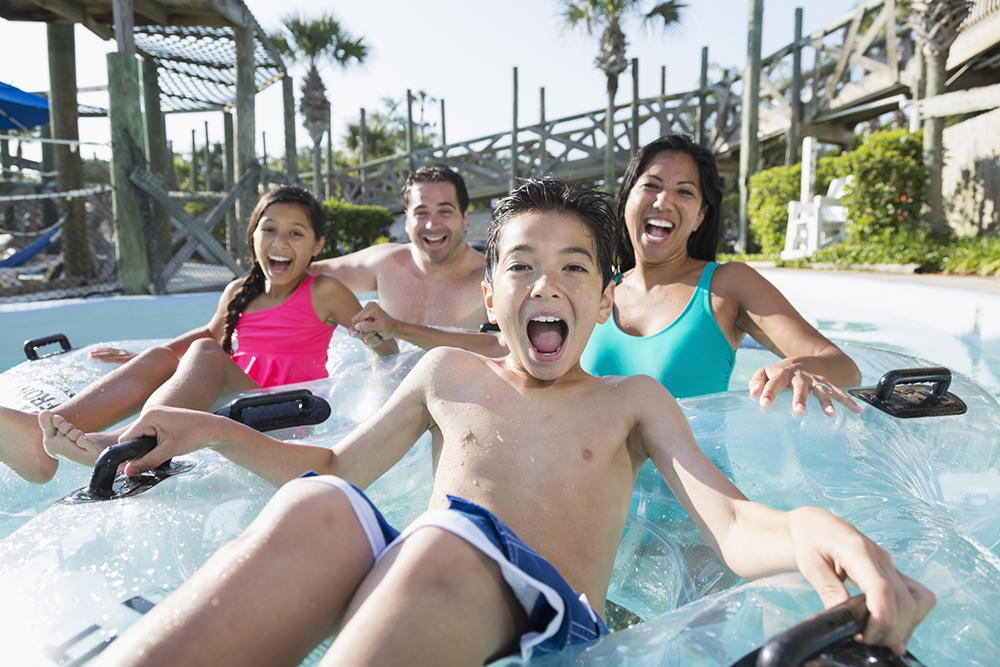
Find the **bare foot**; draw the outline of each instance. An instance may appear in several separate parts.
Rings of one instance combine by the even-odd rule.
[[[39,484],[49,481],[56,473],[58,462],[46,453],[42,445],[42,435],[38,428],[36,415],[0,406],[0,462],[10,467],[18,476],[29,482]]]
[[[47,410],[38,414],[38,426],[42,429],[44,450],[54,459],[63,459],[87,466],[92,468],[101,451],[115,440],[112,436],[112,442],[107,442],[109,437],[105,434],[88,435],[77,429],[69,422],[59,415]]]

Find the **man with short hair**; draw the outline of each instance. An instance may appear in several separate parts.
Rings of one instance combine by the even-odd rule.
[[[469,195],[462,177],[446,165],[437,164],[419,168],[408,176],[402,194],[406,218],[406,230],[411,242],[407,244],[393,243],[380,244],[343,256],[315,262],[316,271],[334,275],[357,294],[376,291],[382,308],[397,319],[420,324],[475,329],[487,320],[481,289],[486,264],[484,256],[467,244]]]

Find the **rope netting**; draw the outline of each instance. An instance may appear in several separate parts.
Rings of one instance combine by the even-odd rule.
[[[225,27],[164,26],[136,26],[134,36],[136,48],[144,55],[151,57],[159,67],[159,84],[161,91],[161,109],[165,112],[214,110],[233,105],[236,97],[236,50],[234,29]],[[279,79],[283,71],[283,65],[274,59],[255,33],[255,81],[258,92]]]

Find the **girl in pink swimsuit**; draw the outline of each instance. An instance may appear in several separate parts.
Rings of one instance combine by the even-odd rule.
[[[92,466],[101,450],[117,441],[118,432],[99,432],[143,408],[156,405],[205,410],[222,394],[325,378],[328,343],[337,324],[350,328],[352,317],[362,308],[354,294],[332,275],[306,273],[311,262],[324,248],[325,213],[310,192],[294,187],[282,187],[262,195],[249,219],[246,238],[251,266],[249,273],[227,285],[210,323],[176,338],[164,347],[150,348],[57,408],[58,415],[47,410],[37,415],[37,427],[29,428],[36,416],[0,407],[0,432],[15,436],[4,441],[0,459],[28,481],[45,482],[54,474],[60,458]],[[372,348],[379,357],[397,352],[394,340],[385,340]]]

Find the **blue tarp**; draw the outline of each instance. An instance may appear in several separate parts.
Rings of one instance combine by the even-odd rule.
[[[38,95],[28,93],[8,84],[0,82],[0,131],[17,130],[29,130],[49,122],[49,108],[47,99]]]

